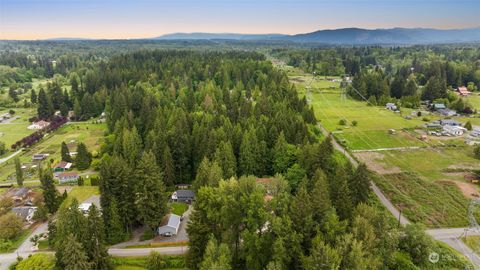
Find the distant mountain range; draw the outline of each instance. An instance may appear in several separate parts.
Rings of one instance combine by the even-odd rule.
[[[341,44],[350,45],[394,44],[427,44],[450,43],[461,43],[480,42],[480,27],[479,28],[447,30],[416,28],[406,28],[376,29],[372,30],[356,28],[349,28],[330,30],[320,30],[315,32],[293,35],[271,34],[253,34],[217,33],[177,33],[160,36],[152,39],[167,40],[197,40],[201,39],[206,40],[269,40],[286,41],[306,43],[317,43],[341,45]]]
[[[311,43],[337,45],[402,45],[425,44],[473,43],[480,43],[480,27],[476,28],[443,30],[438,29],[416,28],[367,29],[355,28],[348,28],[329,30],[321,30],[309,33],[291,35],[277,34],[249,34],[227,33],[207,33],[203,32],[187,33],[173,33],[151,38],[146,38],[143,40],[211,40],[266,41],[302,43]],[[66,37],[47,39],[50,41],[71,41],[96,40],[87,38],[71,38]]]

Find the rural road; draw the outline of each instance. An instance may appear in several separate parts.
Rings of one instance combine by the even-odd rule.
[[[3,158],[0,159],[0,164],[4,163],[5,162],[19,154],[23,149],[20,149],[18,150],[10,155],[10,156]]]
[[[432,236],[435,240],[442,241],[469,259],[474,265],[476,269],[480,269],[480,257],[466,245],[462,242],[461,238],[466,231],[468,235],[480,235],[480,231],[473,231],[466,228],[453,228],[451,229],[434,229],[426,230],[426,233]],[[405,218],[387,197],[383,193],[373,181],[371,183],[371,188],[382,204],[393,216],[400,220],[400,223],[403,227],[411,222],[406,217]],[[353,158],[350,153],[345,150],[336,140],[332,135],[332,142],[334,148],[344,154],[350,161],[354,167],[358,167],[358,161]],[[331,135],[322,125],[317,124],[321,131],[326,137]]]

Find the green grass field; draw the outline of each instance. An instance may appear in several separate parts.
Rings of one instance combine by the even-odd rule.
[[[405,119],[405,116],[410,115],[411,110],[405,110],[404,114],[399,114],[380,107],[372,106],[368,106],[367,102],[363,102],[354,100],[345,95],[338,82],[334,82],[320,78],[313,80],[311,75],[306,75],[300,76],[290,76],[290,80],[297,86],[300,95],[306,95],[306,86],[310,85],[312,90],[308,97],[314,109],[316,117],[327,130],[332,131],[341,132],[337,135],[340,139],[345,140],[344,144],[347,148],[357,150],[362,150],[382,148],[407,147],[416,146],[427,146],[428,144],[417,139],[417,137],[405,133],[391,136],[388,132],[389,129],[400,130],[404,128],[412,128],[424,125],[422,118],[414,116],[411,120]],[[342,126],[339,122],[343,119],[348,123]],[[352,125],[353,120],[357,122],[357,126]]]
[[[415,174],[402,173],[386,175],[376,178],[376,182],[385,194],[402,212],[410,221],[423,223],[429,227],[463,227],[468,225],[468,221],[467,212],[469,200],[465,197],[454,183],[447,181],[428,182],[421,179]]]
[[[94,124],[82,122],[80,123],[76,123],[68,124],[51,134],[20,155],[19,158],[23,164],[31,162],[32,155],[39,153],[49,154],[48,160],[52,159],[54,163],[59,162],[61,158],[61,144],[64,140],[67,144],[72,141],[85,143],[89,151],[98,151],[101,145],[106,128],[106,124]],[[0,165],[0,181],[15,181],[11,176],[14,172],[14,160],[12,159]],[[25,180],[31,180],[28,176]],[[36,175],[31,176],[36,179]]]
[[[0,123],[0,141],[5,142],[7,148],[10,149],[11,145],[17,141],[30,134],[35,131],[27,129],[28,125],[30,125],[28,119],[35,115],[35,109],[20,109],[14,108],[15,113],[13,116],[15,119],[8,123]],[[0,115],[9,112],[8,108],[0,111]]]

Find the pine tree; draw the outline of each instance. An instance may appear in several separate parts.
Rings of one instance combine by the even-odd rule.
[[[109,218],[107,222],[106,230],[107,238],[107,242],[111,244],[115,244],[121,242],[125,240],[125,234],[119,214],[117,204],[115,199],[113,199],[110,203],[109,212],[108,214]]]
[[[220,246],[213,236],[212,236],[209,241],[206,248],[202,263],[200,265],[200,270],[228,270],[232,269],[231,264],[231,260],[230,251],[227,245],[222,243]]]
[[[333,270],[340,269],[341,257],[335,249],[329,245],[322,241],[320,235],[314,238],[312,247],[310,251],[310,255],[308,257],[304,257],[302,260],[303,269],[308,270]]]
[[[36,104],[37,102],[37,95],[34,89],[32,89],[31,92],[30,100],[32,104]]]
[[[75,159],[76,167],[80,170],[85,170],[89,168],[91,163],[92,158],[90,153],[89,153],[85,144],[83,143],[79,143],[77,146],[77,154]]]
[[[220,167],[216,162],[212,162],[205,156],[198,168],[195,180],[193,184],[194,190],[198,191],[201,187],[206,186],[211,186],[213,187],[218,186],[218,183],[222,178],[223,173]]]
[[[330,191],[330,196],[334,206],[338,213],[341,219],[346,219],[350,217],[351,212],[352,208],[351,197],[351,193],[348,186],[347,179],[345,168],[339,167],[336,171],[335,176],[330,179],[329,187]]]
[[[90,262],[92,263],[92,269],[100,270],[109,269],[110,265],[108,257],[107,249],[105,246],[105,234],[103,221],[100,215],[100,212],[96,206],[92,205],[89,210],[87,221],[86,230],[85,237],[86,235],[85,244],[85,250]]]
[[[313,213],[313,217],[314,221],[320,224],[323,218],[327,211],[332,207],[331,203],[328,182],[325,175],[321,170],[317,170],[312,180],[313,184],[313,187],[310,194],[310,199],[312,203]]]
[[[370,192],[370,182],[369,173],[367,168],[365,164],[360,164],[351,178],[349,182],[349,188],[351,192],[354,205],[356,205],[363,202],[367,202]]]
[[[23,174],[23,168],[22,170],[20,160],[17,156],[15,159],[15,163],[16,179],[18,186],[23,186],[24,177]]]
[[[175,182],[175,174],[172,156],[170,150],[169,146],[167,145],[164,149],[162,159],[162,169],[163,171],[165,184],[168,186],[172,186]]]
[[[69,270],[90,270],[92,265],[88,261],[88,259],[82,246],[79,242],[77,242],[74,236],[72,234],[68,235],[66,240],[62,246],[63,251],[63,255],[61,258],[60,265],[63,266],[62,269]]]
[[[47,96],[44,90],[42,88],[39,90],[38,99],[38,107],[37,111],[38,113],[38,117],[41,119],[47,119],[51,117],[53,115],[54,111],[52,104],[50,100]]]
[[[276,173],[285,173],[295,162],[295,147],[288,144],[285,138],[283,130],[278,137],[273,150],[274,162],[273,166]]]
[[[221,167],[223,173],[223,177],[224,179],[228,179],[235,176],[237,167],[236,160],[231,143],[229,141],[225,142],[221,142],[217,149],[216,149],[214,161]]]
[[[142,142],[137,130],[134,126],[131,130],[124,130],[123,134],[122,151],[123,156],[130,166],[134,166],[140,157],[142,146]]]
[[[54,182],[53,175],[50,169],[48,168],[42,169],[44,168],[40,168],[40,179],[43,196],[45,205],[48,210],[48,212],[52,214],[56,212],[59,206],[59,196],[58,192],[55,187]]]
[[[260,156],[259,150],[260,148],[260,144],[257,137],[255,130],[251,128],[244,134],[240,148],[240,153],[239,162],[240,170],[242,175],[260,175],[261,177],[262,171],[260,159],[265,157]]]
[[[61,147],[61,156],[62,160],[68,162],[72,162],[72,158],[71,158],[69,149],[65,142],[62,142]]]
[[[135,171],[135,177],[138,185],[137,198],[137,202],[138,216],[141,221],[153,230],[159,225],[167,211],[167,198],[165,194],[165,187],[162,179],[163,177],[159,167],[156,162],[154,154],[150,151],[143,154]]]

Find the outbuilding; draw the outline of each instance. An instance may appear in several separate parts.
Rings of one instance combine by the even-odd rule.
[[[168,236],[177,235],[181,222],[181,217],[177,215],[173,214],[169,214],[169,215],[164,221],[162,226],[158,227],[157,231],[158,235],[164,236]]]

